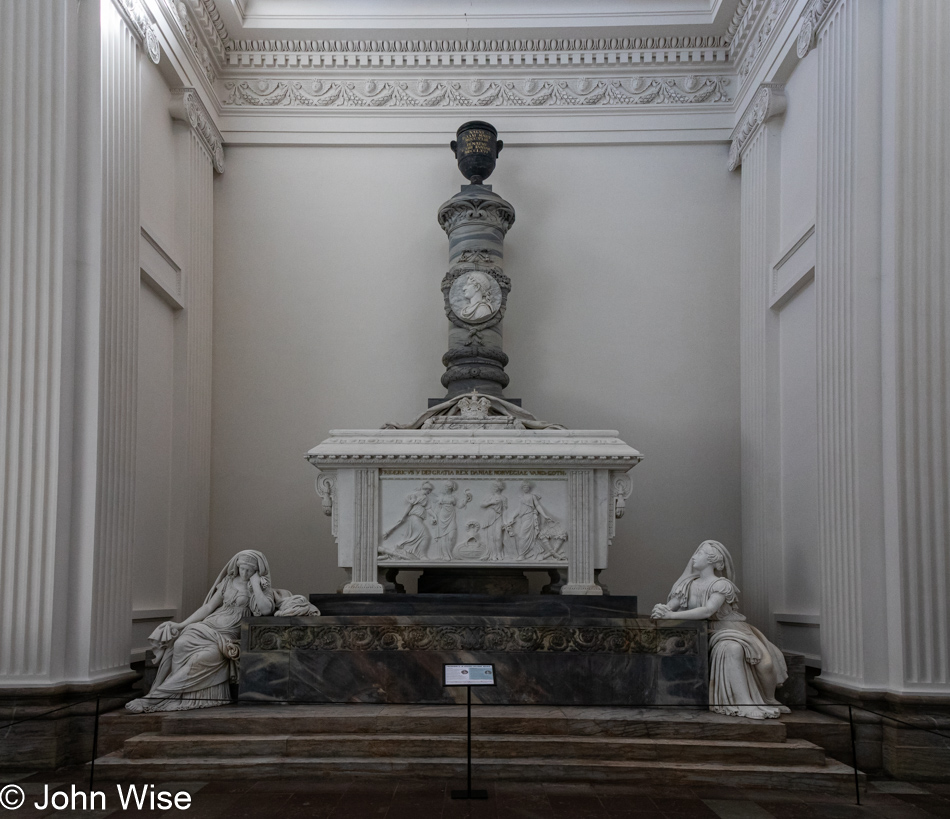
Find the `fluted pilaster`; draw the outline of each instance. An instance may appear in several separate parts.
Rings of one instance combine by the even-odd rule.
[[[880,224],[880,9],[876,4],[843,0],[832,9],[818,37],[818,159],[816,245],[819,546],[822,573],[821,606],[822,678],[858,688],[885,685],[887,664],[882,499],[881,421]]]
[[[380,541],[378,509],[379,469],[357,469],[354,474],[355,484],[353,515],[355,537],[352,572],[352,580],[344,586],[343,593],[383,593],[383,588],[377,578],[377,552]]]
[[[71,258],[66,246],[71,204],[68,199],[69,103],[68,63],[69,38],[75,36],[76,14],[70,2],[23,3],[18,0],[0,0],[0,431],[4,435],[0,443],[0,676],[30,682],[48,679],[61,661],[61,647],[54,643],[55,576],[60,497],[58,491],[63,370],[63,298]]]
[[[184,542],[183,610],[188,612],[200,605],[206,592],[210,527],[211,443],[211,382],[213,266],[213,161],[199,135],[193,130],[188,133],[187,176],[188,225],[187,268],[185,272],[186,307],[187,437],[187,497]]]
[[[772,262],[777,244],[778,176],[778,134],[768,122],[786,109],[783,86],[770,84],[759,89],[734,134],[729,167],[741,166],[740,323],[740,401],[742,521],[742,607],[748,618],[764,631],[770,631],[770,581],[775,576],[772,551],[778,532],[773,512],[777,488],[771,461],[778,438],[770,433],[769,380],[777,374],[768,357],[775,354],[774,326],[776,319],[769,307],[769,287]]]
[[[895,51],[895,200],[894,291],[898,534],[902,612],[903,684],[906,688],[946,692],[950,683],[950,376],[947,360],[950,343],[950,141],[950,102],[945,85],[950,74],[950,8],[944,0],[915,0],[898,4]]]
[[[101,158],[102,182],[100,300],[100,345],[98,483],[93,591],[93,614],[90,671],[91,675],[128,667],[131,618],[131,569],[134,511],[135,402],[137,386],[140,200],[139,195],[140,93],[137,39],[115,7],[107,1],[101,4]]]

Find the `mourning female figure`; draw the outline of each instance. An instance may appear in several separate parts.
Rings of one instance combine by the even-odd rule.
[[[247,616],[303,616],[320,613],[300,596],[271,588],[269,565],[264,555],[256,550],[245,550],[235,555],[221,571],[201,607],[183,622],[164,622],[149,637],[158,667],[156,678],[148,694],[127,704],[128,711],[139,712],[187,710],[225,704],[230,701],[229,683],[236,678],[236,662],[240,654],[238,641],[242,619]]]
[[[730,716],[741,716],[756,719],[776,718],[790,711],[775,699],[775,688],[788,678],[784,656],[759,630],[747,623],[738,609],[738,590],[733,581],[733,564],[730,554],[720,542],[710,540],[702,543],[693,555],[685,571],[671,590],[667,604],[656,604],[651,615],[653,619],[709,619],[710,632],[710,685],[709,694],[710,710]]]

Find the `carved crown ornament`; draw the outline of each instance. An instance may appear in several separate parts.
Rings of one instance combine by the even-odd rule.
[[[728,163],[729,171],[735,170],[741,163],[743,151],[763,124],[786,110],[786,98],[783,84],[775,83],[767,83],[760,86],[732,134]]]

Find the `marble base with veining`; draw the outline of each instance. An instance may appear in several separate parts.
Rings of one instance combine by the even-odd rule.
[[[252,618],[242,625],[239,700],[272,702],[448,704],[465,701],[465,689],[442,686],[443,663],[494,663],[497,686],[472,687],[473,702],[490,704],[631,706],[636,705],[704,705],[708,699],[708,647],[705,621],[665,621],[659,624],[645,618],[583,618],[493,617],[472,615],[440,616],[325,616],[317,618]]]

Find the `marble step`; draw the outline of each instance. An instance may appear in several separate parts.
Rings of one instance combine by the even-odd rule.
[[[776,765],[821,765],[826,758],[823,749],[803,739],[777,743],[671,739],[558,736],[476,735],[472,737],[473,756],[482,759],[513,759],[526,758],[604,760],[648,760],[692,762],[728,760],[734,763]],[[244,736],[236,742],[234,735],[183,736],[145,733],[126,741],[123,754],[132,759],[211,757],[230,759],[248,757],[334,758],[458,757],[466,754],[467,737],[463,734],[431,736],[416,734],[367,734],[266,735]]]
[[[491,780],[624,782],[674,786],[687,785],[712,785],[728,787],[771,788],[847,794],[854,790],[854,771],[848,766],[830,759],[819,765],[774,765],[708,761],[681,762],[630,760],[581,760],[533,758],[495,760],[474,758],[473,779]],[[129,759],[117,752],[96,760],[96,779],[155,781],[170,778],[195,781],[239,778],[250,775],[257,779],[298,777],[400,775],[463,780],[466,773],[466,759],[423,757],[379,758],[353,757],[309,758],[278,756],[249,757],[226,759],[202,757],[185,758]]]
[[[637,737],[661,739],[704,739],[725,741],[782,742],[786,737],[786,725],[780,720],[752,720],[727,717],[704,710],[633,708],[597,708],[530,706],[473,706],[473,734],[492,734]],[[315,734],[415,734],[438,735],[465,733],[467,709],[463,706],[352,705],[298,706],[248,705],[161,714],[161,733],[172,735],[232,734],[236,735]],[[122,720],[123,714],[110,714],[102,719]]]

